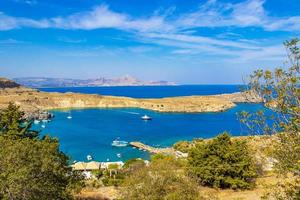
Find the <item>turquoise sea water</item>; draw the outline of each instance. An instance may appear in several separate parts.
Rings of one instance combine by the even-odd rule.
[[[74,160],[84,161],[89,154],[93,156],[95,160],[104,161],[108,159],[112,161],[119,160],[125,160],[138,157],[148,159],[150,154],[130,147],[115,147],[111,146],[111,142],[117,138],[127,141],[140,141],[150,145],[164,147],[169,146],[180,140],[191,140],[194,138],[211,138],[224,131],[228,131],[233,135],[243,135],[247,134],[237,119],[236,113],[244,110],[252,112],[264,107],[259,104],[237,104],[239,105],[225,112],[217,113],[200,113],[196,114],[172,113],[162,113],[136,108],[110,109],[75,109],[70,111],[54,110],[55,118],[42,129],[41,124],[36,127],[42,130],[42,134],[49,134],[58,138],[61,145],[61,150],[68,154]],[[221,88],[217,86],[199,87],[192,86],[190,87],[186,86],[178,90],[174,90],[174,86],[165,96],[166,87],[158,87],[150,88],[154,97],[161,97],[173,95],[178,96],[182,96],[188,94],[199,94],[208,93],[213,94],[222,93],[221,90],[228,91],[237,91],[236,86],[222,86]],[[130,88],[122,87],[122,96],[137,96],[142,97],[149,96],[149,87],[128,87]],[[144,121],[140,119],[145,113],[154,119],[150,121]],[[116,87],[105,87],[114,95],[120,94],[120,92],[116,92]],[[90,93],[96,93],[100,88],[89,88]],[[51,91],[61,91],[63,88],[53,88]],[[74,91],[74,88],[64,88],[67,91]],[[123,156],[120,158],[116,157],[119,152]],[[66,119],[71,112],[72,119]],[[138,94],[134,93],[139,90]]]

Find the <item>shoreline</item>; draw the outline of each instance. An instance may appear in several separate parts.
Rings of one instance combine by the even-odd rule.
[[[140,108],[159,112],[180,113],[196,113],[219,112],[225,111],[236,106],[236,103],[259,103],[260,99],[251,91],[240,92],[211,95],[196,95],[172,97],[156,98],[136,98],[116,96],[93,94],[88,94],[68,92],[44,92],[37,89],[28,88],[20,85],[8,79],[0,79],[0,109],[7,107],[9,102],[13,102],[21,107],[23,111],[30,113],[56,109],[107,108]]]
[[[65,93],[53,92],[44,92],[37,90],[20,87],[22,88],[5,89],[0,90],[0,108],[7,106],[9,102],[14,102],[18,105],[25,111],[50,110],[59,109],[104,108],[138,108],[161,112],[186,113],[222,112],[236,106],[236,103],[257,103],[261,102],[250,94],[238,92],[239,93],[223,94],[219,95],[191,96],[169,97],[163,98],[137,98],[114,96],[91,94],[73,93],[69,92]]]

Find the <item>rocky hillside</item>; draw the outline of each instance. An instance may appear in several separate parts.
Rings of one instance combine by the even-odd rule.
[[[2,85],[6,85],[8,87],[0,89],[0,109],[6,107],[9,102],[14,102],[22,107],[22,109],[26,111],[33,111],[53,109],[82,108],[116,108],[131,107],[142,108],[162,112],[218,112],[227,110],[235,106],[235,102],[256,102],[256,99],[248,100],[243,93],[238,93],[221,95],[199,96],[174,97],[170,98],[148,99],[138,99],[126,97],[105,96],[88,94],[72,93],[42,92],[38,90],[23,87],[11,81],[5,80]]]
[[[4,78],[0,78],[0,87],[1,89],[10,88],[15,88],[20,87],[20,84],[17,83],[8,79]]]

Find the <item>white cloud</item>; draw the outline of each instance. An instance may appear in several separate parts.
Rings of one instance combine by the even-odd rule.
[[[191,12],[182,14],[178,16],[174,15],[175,8],[173,7],[163,12],[155,10],[151,16],[137,18],[126,14],[113,11],[106,5],[102,5],[95,7],[89,11],[76,13],[66,16],[58,16],[53,18],[35,19],[8,16],[0,12],[0,31],[8,30],[25,27],[40,28],[52,28],[72,30],[88,30],[108,28],[117,29],[135,33],[138,40],[148,43],[165,46],[173,48],[171,52],[177,54],[183,54],[188,55],[201,54],[222,55],[232,57],[236,57],[242,60],[253,59],[257,58],[262,59],[264,54],[267,58],[276,59],[281,56],[284,51],[277,46],[262,46],[258,41],[244,40],[240,38],[233,40],[222,38],[201,36],[195,32],[195,28],[202,27],[260,27],[268,31],[284,30],[287,31],[300,31],[300,16],[275,18],[268,15],[268,13],[264,8],[265,0],[249,0],[239,3],[225,3],[215,0],[208,0],[207,2]],[[149,48],[142,47],[130,50],[139,52],[144,51],[150,51]],[[81,41],[72,41],[65,38],[65,42],[83,42]]]
[[[178,16],[174,15],[174,7],[168,9],[163,13],[156,11],[150,16],[142,18],[135,18],[126,14],[112,11],[107,5],[101,5],[93,8],[92,10],[83,12],[75,13],[68,16],[59,16],[52,18],[34,19],[8,16],[0,12],[0,30],[7,30],[24,27],[43,28],[78,29],[88,30],[106,28],[112,28],[131,31],[146,32],[171,32],[200,27],[228,27],[232,26],[237,27],[261,27],[266,30],[271,31],[278,30],[293,31],[297,30],[300,31],[300,16],[296,16],[276,18],[269,16],[267,11],[264,8],[265,0],[247,0],[243,2],[234,4],[232,3],[225,3],[215,0],[208,0],[206,3],[202,4],[199,8],[192,12],[182,14]],[[31,3],[36,1],[27,1]],[[173,16],[170,18],[167,16]]]
[[[195,11],[183,15],[177,20],[177,24],[180,24],[181,27],[191,28],[200,27],[231,27],[229,26],[238,27],[260,27],[268,31],[284,30],[285,31],[300,31],[300,16],[284,17],[278,18],[269,16],[267,11],[264,8],[265,0],[247,0],[241,3],[236,4],[228,3],[222,3],[218,1],[214,0],[213,1],[209,1],[201,6]]]

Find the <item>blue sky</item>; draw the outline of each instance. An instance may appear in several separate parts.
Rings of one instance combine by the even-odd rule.
[[[285,60],[285,51],[281,43],[289,38],[299,37],[300,31],[300,0],[294,0],[197,0],[114,0],[108,1],[94,0],[0,0],[0,75],[11,78],[15,77],[34,76],[80,78],[114,77],[129,74],[145,80],[167,80],[185,84],[231,84],[240,83],[249,73],[258,68],[270,69],[282,65]]]

